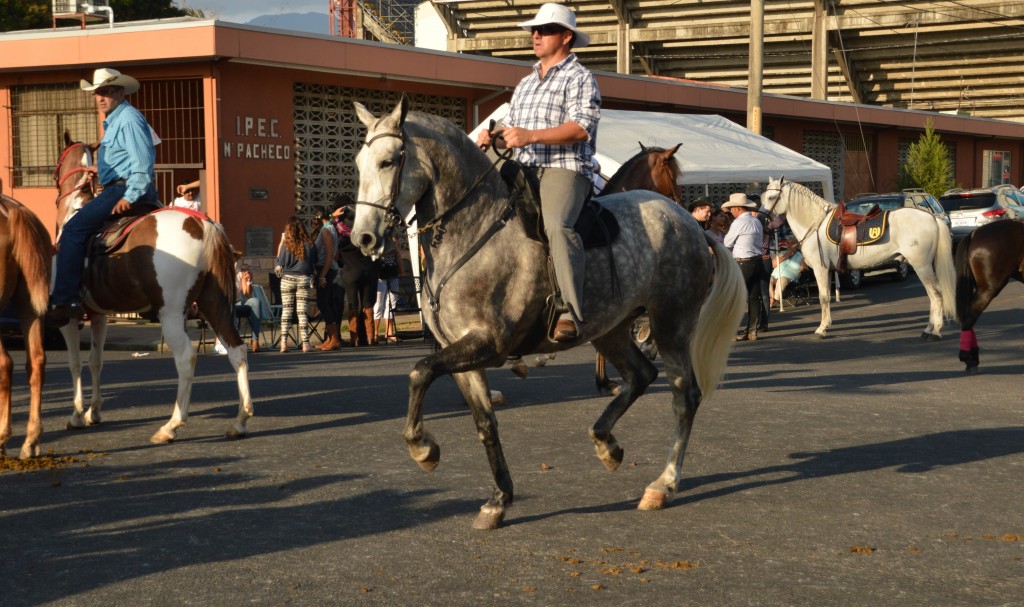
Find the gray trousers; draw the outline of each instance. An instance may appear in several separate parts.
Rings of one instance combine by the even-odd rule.
[[[590,180],[576,171],[558,168],[546,168],[539,171],[542,215],[554,268],[555,278],[561,292],[563,301],[567,304],[576,320],[583,321],[581,297],[583,293],[586,261],[582,240],[573,227],[579,216],[586,196],[592,187]]]

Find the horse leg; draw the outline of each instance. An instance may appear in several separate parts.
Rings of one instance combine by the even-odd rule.
[[[253,410],[249,385],[247,357],[247,349],[233,322],[233,305],[230,309],[213,311],[204,308],[203,313],[220,341],[226,348],[229,361],[236,374],[239,393],[239,409],[235,420],[226,433],[226,438],[231,439],[245,438],[247,430],[246,425],[249,418],[253,417]]]
[[[504,361],[504,357],[498,354],[493,346],[488,346],[484,339],[474,334],[463,337],[441,350],[419,361],[409,376],[409,394],[407,418],[403,436],[408,446],[411,458],[427,471],[434,471],[440,460],[440,447],[424,427],[422,409],[423,398],[427,389],[437,377],[447,374],[468,373],[479,371],[486,366],[499,367]],[[485,378],[456,380],[467,384],[462,392],[473,411],[474,419],[482,416],[480,423],[489,423],[494,431],[483,439],[490,455],[493,450],[492,464],[501,472],[494,475],[497,488],[494,497],[487,504],[489,512],[504,507],[511,500],[512,486],[505,462],[501,452],[496,427],[493,423],[493,413],[488,421],[485,411],[490,411],[490,397]],[[489,515],[484,518],[497,524],[501,521]]]
[[[612,433],[615,423],[644,392],[649,385],[657,376],[657,369],[639,349],[632,338],[630,331],[632,319],[598,339],[592,341],[593,346],[621,371],[623,382],[619,392],[612,400],[590,430],[590,436],[594,444],[597,457],[609,471],[614,471],[619,467],[623,459],[623,450],[618,444]]]
[[[823,338],[827,337],[827,330],[832,325],[830,310],[830,301],[831,297],[829,289],[829,269],[821,270],[815,268],[814,273],[817,283],[819,302],[821,309],[821,321],[819,326],[815,333],[818,337]]]
[[[11,414],[11,398],[13,363],[11,358],[2,341],[0,341],[0,457],[6,457],[6,444],[12,435]]]
[[[159,313],[161,325],[165,340],[174,355],[175,363],[179,378],[176,399],[171,418],[150,438],[150,442],[154,444],[168,443],[174,440],[176,436],[176,430],[187,422],[190,397],[193,380],[196,357],[194,348],[184,328],[184,314],[182,310],[175,313],[167,312],[166,308]]]
[[[1002,291],[1005,283],[999,284],[994,287],[987,283],[979,284],[964,317],[962,320],[959,359],[966,364],[965,372],[969,374],[976,373],[980,364],[979,349],[976,335],[973,327],[982,313],[996,296]]]
[[[643,510],[657,510],[663,508],[678,489],[682,474],[683,464],[696,413],[701,402],[702,396],[689,360],[675,352],[667,353],[663,347],[661,351],[673,396],[672,409],[677,425],[666,466],[661,475],[645,489],[644,495],[637,508]]]
[[[619,384],[608,377],[606,369],[606,360],[604,356],[597,352],[595,364],[595,380],[597,388],[599,394],[606,394],[614,396],[619,394],[620,390]]]
[[[473,523],[473,528],[488,530],[500,527],[505,515],[506,508],[513,502],[513,485],[498,435],[497,422],[491,405],[486,377],[484,370],[476,370],[452,375],[468,404],[478,431],[478,435],[485,449],[495,484],[493,496],[481,508]]]
[[[90,406],[85,415],[85,421],[88,425],[101,424],[101,410],[103,402],[100,386],[108,323],[107,315],[98,314],[90,317],[90,327],[92,339],[89,356],[89,364],[92,390]]]
[[[20,452],[20,459],[24,460],[40,455],[40,438],[42,433],[41,414],[41,398],[44,379],[46,358],[43,340],[43,318],[30,311],[27,315],[23,316],[21,320],[23,334],[25,338],[26,350],[26,369],[30,386],[30,409],[25,441]],[[0,391],[7,396],[9,409],[10,380],[8,367],[5,387],[0,387]]]
[[[80,337],[80,331],[77,323],[71,322],[59,328],[66,344],[68,356],[68,366],[71,374],[73,395],[73,410],[65,427],[70,430],[86,428],[83,391],[82,386],[82,367]]]

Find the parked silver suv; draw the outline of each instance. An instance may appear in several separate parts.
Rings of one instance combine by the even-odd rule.
[[[1013,185],[1005,184],[991,187],[966,190],[962,189],[949,190],[938,199],[940,203],[949,215],[954,244],[978,227],[1001,219],[1014,218],[1024,218],[1024,194]]]

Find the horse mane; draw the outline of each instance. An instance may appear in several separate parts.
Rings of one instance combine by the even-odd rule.
[[[800,183],[792,181],[786,181],[783,186],[789,186],[803,198],[808,199],[812,202],[817,203],[821,202],[833,207],[837,206],[835,202],[831,202],[818,195],[812,190]]]
[[[52,244],[49,233],[35,214],[14,199],[3,195],[1,204],[7,213],[12,245],[12,258],[21,271],[34,311],[41,315],[46,313],[48,305],[50,278],[50,261],[52,253]]]

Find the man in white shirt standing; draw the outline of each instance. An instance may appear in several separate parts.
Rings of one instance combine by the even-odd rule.
[[[757,203],[751,201],[742,193],[733,193],[721,209],[732,214],[733,222],[725,236],[724,244],[732,253],[741,270],[748,293],[748,318],[745,332],[737,336],[736,341],[758,340],[757,325],[760,313],[761,298],[760,284],[763,268],[761,257],[763,226],[752,214],[758,207]]]

